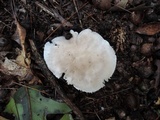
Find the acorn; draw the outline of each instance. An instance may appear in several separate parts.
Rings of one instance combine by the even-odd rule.
[[[111,0],[92,0],[93,5],[98,8],[102,10],[106,10],[110,8],[111,6]]]

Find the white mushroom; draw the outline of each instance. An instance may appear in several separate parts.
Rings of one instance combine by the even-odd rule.
[[[104,40],[98,33],[94,32],[89,29],[85,29],[78,34],[78,33],[71,30],[70,33],[72,34],[72,38],[68,40],[66,40],[64,36],[57,37],[52,40],[51,42],[47,42],[44,47],[44,58],[47,65],[50,71],[58,78],[60,78],[64,73],[64,78],[67,82],[67,83],[72,85],[77,89],[85,92],[89,92],[90,93],[95,92],[101,88],[104,87],[104,81],[109,81],[107,80],[111,77],[115,70],[116,64],[116,57],[115,52],[108,42],[108,41]]]

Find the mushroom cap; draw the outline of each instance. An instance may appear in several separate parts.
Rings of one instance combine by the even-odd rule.
[[[44,47],[44,58],[47,65],[50,71],[58,78],[60,78],[64,73],[64,78],[67,82],[67,83],[72,85],[77,89],[85,92],[89,92],[90,93],[95,92],[101,88],[104,87],[104,81],[109,81],[107,80],[111,77],[115,70],[116,64],[116,57],[115,52],[108,42],[108,41],[104,40],[98,33],[94,32],[89,29],[85,29],[78,34],[79,33],[72,31],[74,30],[70,30],[71,35],[72,33],[72,37],[68,40],[66,40],[64,36],[57,37],[52,40],[51,42],[47,42]]]

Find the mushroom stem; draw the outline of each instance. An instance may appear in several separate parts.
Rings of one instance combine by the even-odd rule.
[[[53,76],[53,75],[48,69],[45,62],[44,61],[38,52],[36,47],[33,41],[34,40],[29,40],[33,56],[34,56],[36,61],[34,61],[38,64],[46,78],[47,82],[49,82],[57,91],[61,96],[64,102],[66,102],[67,105],[68,103],[68,105],[79,118],[81,120],[85,120],[83,115],[82,113],[76,105],[70,101],[70,100],[64,93],[64,92],[57,81],[56,82],[57,78]]]

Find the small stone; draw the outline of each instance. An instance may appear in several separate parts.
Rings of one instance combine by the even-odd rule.
[[[147,56],[151,54],[153,45],[152,43],[146,43],[144,44],[143,44],[141,48],[141,52],[142,54]]]
[[[116,109],[116,112],[118,115],[120,119],[122,119],[126,116],[126,112],[122,109],[118,109],[117,111]]]
[[[152,42],[151,43],[155,42],[155,38],[153,37],[149,37],[148,40],[148,42]]]
[[[137,46],[135,45],[131,45],[131,49],[130,47],[131,52],[135,52],[137,50]]]
[[[139,105],[139,103],[136,96],[133,94],[129,94],[126,98],[126,102],[128,107],[133,110],[137,109]]]
[[[153,68],[151,65],[142,65],[144,66],[139,66],[138,70],[140,74],[143,78],[148,78],[154,73]]]

